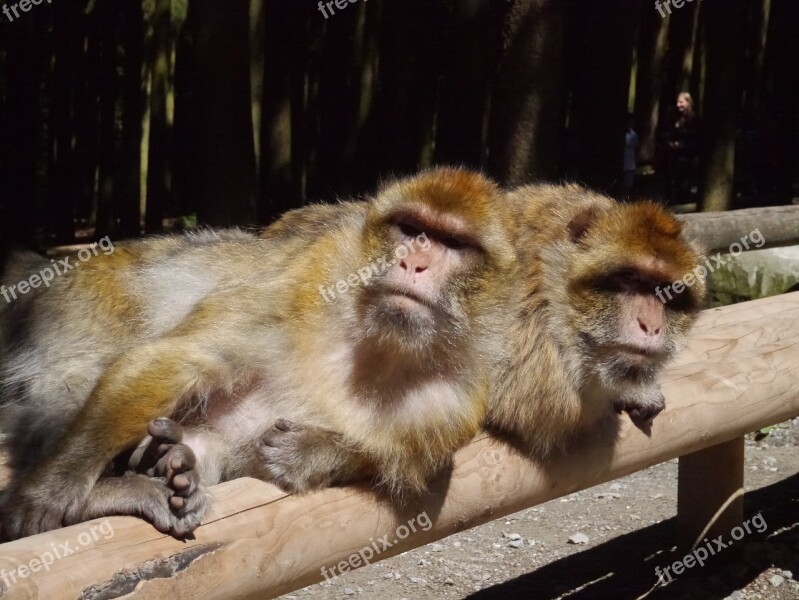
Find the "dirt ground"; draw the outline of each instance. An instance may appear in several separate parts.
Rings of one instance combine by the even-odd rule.
[[[643,597],[655,600],[735,599],[799,599],[799,418],[778,427],[758,442],[753,434],[747,438],[745,519],[752,519],[751,533],[717,553],[702,566],[696,564],[660,587],[654,567],[665,568],[684,556],[674,552],[677,497],[677,460],[665,463],[627,477],[550,502],[349,573],[344,576],[283,596],[284,600],[365,598],[383,600],[447,599],[500,600],[566,598],[570,600],[601,599],[623,600]],[[577,533],[588,537],[584,543],[569,543],[569,538]],[[733,541],[728,534],[722,542]]]

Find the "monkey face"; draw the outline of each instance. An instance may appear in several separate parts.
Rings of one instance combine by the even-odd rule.
[[[704,293],[704,280],[696,279],[694,289],[682,289],[682,294],[666,295],[662,290],[668,290],[699,266],[699,255],[680,235],[680,224],[656,204],[644,203],[637,205],[625,205],[592,217],[577,241],[570,286],[573,298],[571,319],[587,354],[596,360],[601,372],[613,382],[638,382],[652,379],[658,369],[684,346],[687,333],[701,304]]]
[[[515,266],[515,255],[507,238],[509,234],[501,221],[505,207],[494,185],[481,176],[452,169],[438,169],[413,179],[411,183],[401,181],[383,190],[370,206],[364,237],[364,246],[371,257],[380,261],[383,267],[360,299],[361,307],[372,332],[379,337],[390,335],[418,351],[425,346],[453,347],[475,337],[481,310],[490,305],[489,291],[499,286],[504,272]]]

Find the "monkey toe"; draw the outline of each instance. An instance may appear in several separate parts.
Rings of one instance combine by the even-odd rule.
[[[181,425],[175,421],[166,417],[160,417],[151,421],[148,426],[148,434],[156,441],[162,444],[175,444],[181,442],[183,437],[183,429]]]
[[[274,427],[280,431],[285,432],[300,432],[303,428],[299,425],[289,420],[283,418],[279,418],[274,422]]]
[[[158,464],[161,458],[176,444],[181,442],[183,435],[183,429],[177,422],[165,417],[159,417],[150,422],[147,429],[148,434],[132,453],[128,461],[128,470],[150,476],[157,476]]]
[[[198,484],[193,490],[191,494],[184,496],[173,495],[169,500],[169,505],[172,512],[172,522],[170,530],[171,534],[177,537],[184,537],[190,533],[199,526],[210,504],[210,498],[203,486]]]
[[[200,482],[200,475],[196,467],[196,457],[191,448],[183,444],[174,444],[158,462],[155,469],[155,476],[163,477],[171,489],[179,496],[187,496],[194,492]]]

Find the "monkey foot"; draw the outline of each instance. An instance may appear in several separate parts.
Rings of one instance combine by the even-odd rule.
[[[332,463],[334,452],[330,450],[334,445],[331,440],[331,432],[312,426],[304,426],[285,419],[277,419],[274,425],[262,437],[257,444],[257,453],[260,458],[267,479],[288,493],[300,493],[330,485],[332,477]],[[325,447],[330,442],[330,448]]]
[[[168,499],[168,504],[177,520],[171,524],[169,533],[178,536],[185,535],[197,527],[210,502],[198,470],[196,457],[190,447],[182,443],[183,428],[176,422],[163,416],[152,421],[148,426],[148,436],[140,443],[129,460],[129,468],[138,473],[160,479],[169,489],[171,493]]]
[[[628,401],[619,402],[615,406],[617,412],[627,412],[634,425],[639,428],[646,431],[650,428],[653,421],[657,415],[665,409],[665,402],[661,396],[654,401],[644,403]]]

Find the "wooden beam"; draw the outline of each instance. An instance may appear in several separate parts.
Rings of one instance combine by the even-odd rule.
[[[724,443],[680,457],[678,471],[678,525],[680,546],[693,548],[704,540],[722,535],[726,538],[731,530],[743,522],[744,464],[744,437],[738,437]]]
[[[370,491],[351,487],[327,490],[301,497],[289,497],[264,482],[241,479],[214,488],[215,507],[192,541],[181,542],[157,533],[150,525],[132,518],[114,518],[86,523],[0,546],[0,584],[5,586],[9,598],[121,598],[137,590],[142,598],[189,597],[201,590],[204,599],[271,598],[323,579],[321,568],[363,564],[365,558],[373,562],[534,505],[623,476],[651,465],[741,438],[746,433],[799,415],[799,292],[704,312],[687,350],[662,379],[668,409],[656,419],[649,437],[622,417],[617,433],[610,422],[575,452],[543,464],[532,463],[493,438],[478,439],[457,454],[452,474],[435,482],[430,495],[401,509]],[[52,563],[48,554],[65,545],[74,552]],[[12,573],[17,581],[4,584]]]
[[[799,206],[787,205],[768,207],[754,208],[720,212],[692,213],[677,216],[686,224],[686,230],[690,236],[700,242],[709,250],[727,250],[731,244],[741,241],[742,237],[757,229],[762,235],[769,247],[799,243]]]

